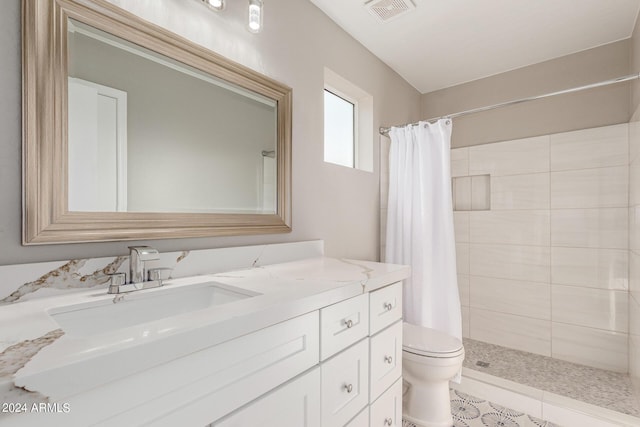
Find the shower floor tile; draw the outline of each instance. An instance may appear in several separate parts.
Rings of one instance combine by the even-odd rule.
[[[454,421],[453,427],[560,427],[555,424],[530,416],[521,412],[506,408],[488,401],[452,389],[450,390],[451,406],[451,410]],[[403,420],[403,427],[417,427],[413,423]]]
[[[546,391],[633,416],[640,417],[640,405],[628,375],[576,364],[548,357],[511,349],[470,339],[464,339],[465,353],[464,367]]]

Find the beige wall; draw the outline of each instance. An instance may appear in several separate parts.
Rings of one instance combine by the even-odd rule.
[[[166,0],[149,2],[136,0],[111,0],[117,4],[147,19],[286,84],[293,88],[293,233],[277,235],[198,239],[165,240],[145,242],[163,251],[220,247],[324,238],[328,255],[367,259],[376,259],[378,255],[379,235],[378,231],[379,175],[378,167],[371,173],[323,163],[323,79],[325,66],[362,88],[374,97],[373,126],[376,130],[381,124],[402,123],[419,119],[420,94],[335,24],[308,1],[290,0],[272,0],[265,3],[264,32],[252,35],[245,28],[245,2],[228,1],[224,13],[214,13],[195,0]],[[16,263],[125,254],[128,242],[27,247],[21,247],[21,149],[20,0],[3,1],[3,10],[0,16],[0,71],[1,79],[0,120],[1,140],[0,149],[0,265]],[[378,165],[379,149],[378,139],[375,131],[374,165]]]
[[[561,90],[622,76],[629,73],[629,41],[625,40],[486,78],[422,95],[421,112],[424,119],[522,98]],[[466,116],[455,119],[452,137],[452,147],[461,147],[528,137],[628,122],[629,118],[629,83],[615,85],[521,104]]]

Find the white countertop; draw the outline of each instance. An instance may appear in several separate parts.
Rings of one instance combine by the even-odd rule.
[[[192,312],[90,336],[75,336],[62,333],[59,326],[46,311],[63,306],[114,299],[103,289],[80,292],[63,296],[37,299],[5,306],[0,312],[0,340],[6,350],[0,354],[0,393],[5,389],[5,402],[11,390],[32,392],[49,401],[56,401],[108,382],[167,362],[217,344],[404,279],[409,276],[410,270],[407,266],[319,257],[297,261],[223,273],[171,280],[161,288],[134,292],[155,292],[208,281],[213,281],[251,291],[260,295]]]

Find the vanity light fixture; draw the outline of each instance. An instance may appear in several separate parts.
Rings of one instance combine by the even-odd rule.
[[[200,0],[212,9],[219,11],[223,9],[225,5],[224,0]]]
[[[248,13],[248,28],[250,32],[255,33],[259,33],[262,28],[263,0],[249,0]]]

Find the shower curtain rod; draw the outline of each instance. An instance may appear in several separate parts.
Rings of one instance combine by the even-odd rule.
[[[492,105],[463,111],[425,120],[429,122],[435,122],[441,119],[450,119],[462,116],[491,110],[503,107],[522,103],[559,95],[567,94],[584,90],[596,88],[613,84],[639,79],[640,77],[640,73],[636,73],[600,82],[572,88],[549,93],[500,103]],[[379,130],[380,134],[387,136],[391,128],[392,127],[380,127]],[[417,125],[419,122],[415,122],[396,127],[401,127]]]

